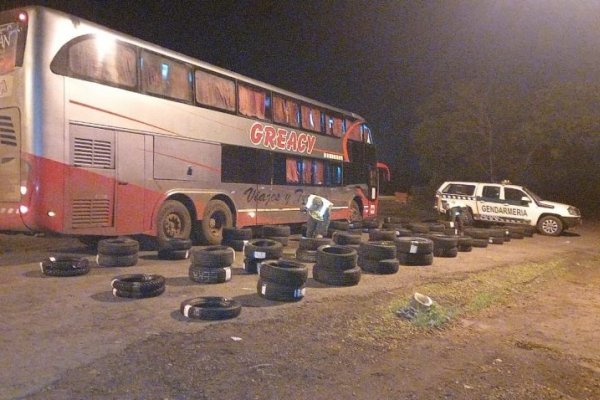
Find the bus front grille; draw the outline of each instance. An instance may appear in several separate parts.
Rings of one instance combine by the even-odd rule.
[[[74,199],[72,205],[72,228],[110,227],[112,224],[111,205],[109,199]]]

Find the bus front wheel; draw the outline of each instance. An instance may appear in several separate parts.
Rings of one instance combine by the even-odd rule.
[[[189,211],[183,204],[175,200],[168,200],[164,202],[159,211],[157,219],[157,235],[159,243],[167,242],[170,238],[178,238],[189,239],[192,228],[192,223]]]
[[[207,244],[214,245],[220,244],[222,240],[222,232],[224,227],[233,227],[233,218],[232,213],[226,203],[220,200],[212,200],[208,202],[202,217],[201,226],[202,237]]]

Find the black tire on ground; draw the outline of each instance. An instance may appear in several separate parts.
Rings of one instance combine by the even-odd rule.
[[[300,301],[305,295],[305,289],[304,285],[296,286],[289,286],[259,278],[257,285],[257,293],[262,297],[270,300],[281,301]]]
[[[159,242],[158,247],[158,251],[164,251],[187,250],[191,249],[192,245],[192,241],[190,239],[176,238],[171,238],[163,242]]]
[[[333,230],[343,231],[347,231],[349,228],[349,222],[344,220],[335,220],[330,222],[329,228]]]
[[[191,257],[191,264],[197,266],[207,268],[216,268],[229,266],[233,263],[235,254],[234,250],[229,247],[221,245],[214,245],[201,248],[196,248],[192,250]]]
[[[257,274],[258,272],[258,264],[263,260],[258,260],[251,258],[244,258],[243,264],[243,268],[246,273],[251,274]]]
[[[123,256],[137,254],[139,251],[139,242],[130,238],[124,237],[119,237],[117,238],[112,238],[104,239],[98,242],[98,254],[110,255],[117,256]]]
[[[368,219],[363,219],[363,228],[370,229],[374,229],[379,228],[380,224],[380,223],[377,219],[373,219],[372,218]]]
[[[377,242],[365,242],[361,243],[359,248],[358,255],[361,257],[368,258],[374,260],[378,260],[391,259],[396,258],[397,252],[395,243],[391,241],[381,241]]]
[[[433,242],[431,239],[420,237],[408,236],[410,237],[401,237],[397,238],[394,242],[397,248],[397,253],[425,254],[432,253],[433,249]]]
[[[505,243],[504,237],[490,237],[488,241],[488,243],[493,244],[501,245]]]
[[[377,260],[363,259],[359,259],[358,263],[362,270],[366,272],[377,274],[393,274],[399,271],[399,262],[397,259]]]
[[[474,228],[468,227],[470,228],[465,228],[464,233],[474,239],[483,239],[488,240],[490,236],[491,237],[490,233],[488,229],[480,228]]]
[[[340,245],[360,244],[361,242],[361,235],[359,234],[354,234],[347,232],[336,232],[336,233],[332,238],[334,243]]]
[[[489,239],[472,238],[472,247],[483,248],[484,248],[488,247],[488,243]]]
[[[306,283],[308,276],[308,269],[300,262],[288,259],[281,259],[277,260],[269,260],[263,261],[258,264],[258,272],[260,277],[264,280],[288,286],[300,287]]]
[[[316,261],[316,257],[317,251],[315,250],[302,249],[298,248],[296,252],[296,259],[299,261],[309,263],[315,263]]]
[[[434,251],[437,250],[442,250],[451,249],[456,247],[458,243],[458,237],[431,235],[429,237],[433,242]]]
[[[330,245],[333,243],[331,239],[327,238],[313,238],[301,237],[298,245],[298,249],[309,250],[314,250],[316,251],[318,247],[325,245]]]
[[[163,276],[154,274],[127,274],[125,275],[120,275],[113,278],[111,282],[111,287],[119,291],[144,293],[142,292],[153,292],[165,286],[166,281]]]
[[[201,228],[201,235],[204,242],[210,245],[219,245],[222,241],[222,232],[224,227],[233,227],[233,215],[226,203],[220,200],[210,200],[204,210],[200,226]]]
[[[291,235],[291,230],[290,226],[284,225],[266,225],[262,227],[262,238],[279,237],[287,237]]]
[[[547,215],[540,218],[537,223],[537,229],[540,234],[551,236],[558,236],[562,233],[563,229],[563,222],[559,217],[551,215]]]
[[[393,241],[396,237],[396,231],[394,230],[387,230],[373,229],[369,231],[369,241]]]
[[[430,223],[426,225],[428,225],[430,232],[445,232],[443,231],[447,228],[446,227],[444,224],[438,223]]]
[[[89,261],[85,258],[57,255],[59,256],[52,256],[45,260],[39,263],[42,273],[48,276],[64,277],[77,276],[83,275],[88,273],[90,269]]]
[[[241,241],[248,240],[252,239],[252,229],[248,228],[223,227],[222,234],[223,242],[237,240]]]
[[[354,268],[357,262],[357,251],[351,247],[338,245],[326,245],[318,248],[316,255],[316,263],[323,267],[340,269],[344,270]]]
[[[166,287],[162,286],[155,290],[151,291],[138,292],[132,291],[123,291],[114,288],[112,292],[115,297],[132,298],[136,298],[137,299],[142,298],[146,298],[155,297],[160,295],[165,292]]]
[[[206,320],[220,320],[234,318],[240,315],[242,306],[238,301],[222,297],[198,297],[183,301],[180,307],[180,311],[186,318],[190,318]]]
[[[462,236],[463,237],[458,237],[458,243],[457,248],[459,252],[468,252],[472,251],[472,240],[470,237],[466,237]]]
[[[96,261],[99,267],[127,267],[136,265],[138,260],[138,254],[117,256],[113,255],[97,254]]]
[[[398,258],[401,265],[414,266],[425,266],[432,265],[434,257],[432,253],[423,254],[399,253]]]
[[[454,248],[439,248],[441,249],[434,248],[434,252],[433,253],[434,257],[441,257],[450,258],[457,257],[458,251],[457,247],[452,247]]]
[[[268,239],[276,241],[280,243],[285,247],[286,246],[288,246],[289,242],[289,237],[287,236],[265,236],[266,239]]]
[[[207,268],[191,265],[189,269],[189,279],[195,282],[211,284],[216,283],[224,283],[230,280],[232,275],[230,267]]]
[[[429,231],[429,227],[427,224],[421,223],[409,223],[408,225],[407,223],[407,228],[411,230],[412,232],[417,233],[428,233]]]
[[[236,251],[243,251],[244,247],[248,240],[242,240],[233,239],[229,240],[223,240],[222,245],[227,246],[232,248]]]
[[[283,246],[280,242],[270,239],[250,239],[246,244],[244,248],[244,254],[246,258],[260,259],[273,259],[280,258],[283,253]]]
[[[157,255],[158,259],[163,260],[181,260],[188,259],[190,254],[190,250],[158,250]]]
[[[157,239],[159,244],[167,241],[172,238],[176,238],[189,239],[192,231],[192,221],[189,210],[181,202],[174,200],[167,200],[162,205],[157,214]]]
[[[331,269],[315,264],[312,271],[313,277],[316,281],[333,286],[353,286],[359,283],[361,275],[361,270],[359,266],[346,270]]]

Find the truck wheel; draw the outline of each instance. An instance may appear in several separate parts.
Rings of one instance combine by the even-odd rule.
[[[169,239],[176,238],[189,239],[192,227],[192,223],[190,214],[187,208],[181,203],[175,200],[168,200],[163,203],[158,213],[157,220],[157,235],[159,244],[168,242]]]
[[[223,227],[233,227],[233,217],[231,211],[225,202],[218,200],[212,200],[208,202],[203,214],[201,224],[201,230],[204,241],[208,244],[213,245],[221,244]]]
[[[563,230],[563,226],[562,222],[559,217],[551,216],[544,216],[538,221],[537,228],[540,233],[545,235],[554,236],[559,236]]]

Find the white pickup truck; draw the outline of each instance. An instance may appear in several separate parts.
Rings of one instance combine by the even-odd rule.
[[[455,207],[461,207],[467,209],[467,220],[482,221],[490,223],[521,224],[535,226],[539,232],[546,235],[557,236],[561,234],[563,230],[581,224],[581,215],[579,209],[569,205],[543,200],[530,190],[524,187],[504,182],[499,184],[495,183],[465,182],[453,181],[442,184],[436,193],[435,209],[442,214]]]

